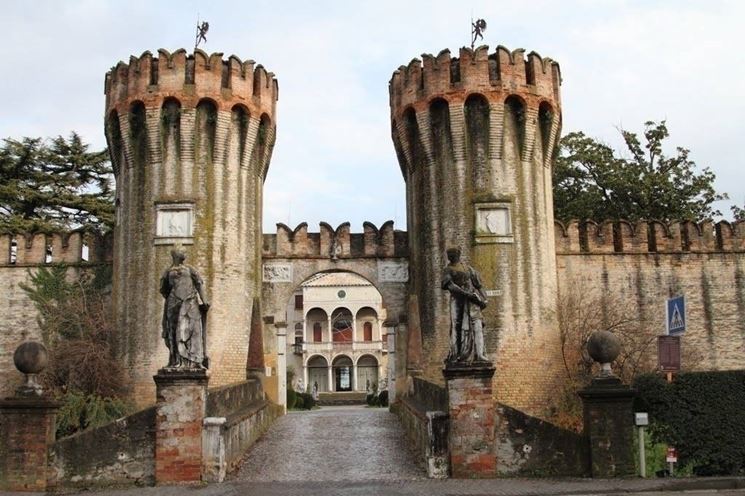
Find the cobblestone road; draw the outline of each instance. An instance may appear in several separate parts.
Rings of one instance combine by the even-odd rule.
[[[324,407],[318,410],[298,412],[291,412],[279,419],[248,453],[234,479],[240,481],[400,481],[426,478],[426,472],[416,464],[416,459],[397,417],[384,408],[368,408],[360,406]]]

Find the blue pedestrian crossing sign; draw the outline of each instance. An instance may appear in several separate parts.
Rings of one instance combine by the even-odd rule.
[[[684,334],[686,327],[685,296],[678,296],[667,300],[666,311],[666,326],[667,334],[673,336],[678,336]]]

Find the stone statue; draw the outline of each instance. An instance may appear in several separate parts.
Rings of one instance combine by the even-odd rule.
[[[160,292],[165,299],[162,323],[162,335],[169,350],[168,368],[185,368],[200,369],[209,367],[206,355],[206,315],[210,306],[205,295],[202,278],[194,268],[184,264],[186,256],[182,249],[173,249],[171,253],[173,263],[163,274],[160,285]]]
[[[483,323],[481,311],[486,307],[487,302],[478,273],[475,269],[461,262],[461,253],[460,248],[448,248],[447,255],[449,262],[443,273],[442,288],[450,292],[450,351],[446,362],[489,362],[484,353]]]

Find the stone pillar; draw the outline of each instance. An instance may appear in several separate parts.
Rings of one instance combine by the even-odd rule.
[[[16,368],[25,375],[25,382],[16,389],[15,396],[0,401],[0,490],[9,491],[45,491],[54,486],[55,479],[49,468],[49,450],[55,439],[55,417],[60,404],[43,395],[42,387],[37,383],[36,378],[44,369],[48,362],[48,352],[42,344],[30,341],[22,344],[15,350],[13,357]]]
[[[9,491],[45,491],[54,485],[54,478],[48,467],[48,452],[55,439],[55,419],[59,404],[43,397],[22,397],[18,396],[0,401],[0,490]]]
[[[601,478],[631,476],[635,475],[635,468],[633,442],[634,431],[633,422],[633,399],[636,392],[615,376],[595,377],[588,387],[578,392],[584,404],[584,433],[590,445],[591,476]]]
[[[448,436],[448,442],[452,478],[491,478],[496,476],[496,458],[495,441],[496,411],[492,391],[492,380],[495,370],[494,366],[489,363],[468,365],[449,362],[443,370],[448,393],[450,422]]]
[[[226,422],[226,417],[206,417],[203,422],[204,429],[202,435],[203,460],[202,479],[206,482],[222,482],[225,478],[227,469],[225,441],[222,432],[224,426]]]
[[[281,326],[275,324],[277,328],[277,382],[277,404],[284,407],[286,412],[286,376],[287,358],[286,353],[287,351],[286,326]]]
[[[254,298],[252,306],[252,310],[250,332],[249,345],[247,361],[247,377],[257,377],[263,380],[265,375],[264,351],[263,342],[263,325],[262,321],[260,303],[258,298]]]
[[[160,369],[155,377],[157,401],[156,405],[155,448],[155,479],[157,484],[198,483],[202,478],[202,432],[205,415],[207,386],[209,378],[206,370],[170,369]]]
[[[329,392],[333,392],[335,390],[334,387],[333,367],[330,363],[328,369],[328,390]]]

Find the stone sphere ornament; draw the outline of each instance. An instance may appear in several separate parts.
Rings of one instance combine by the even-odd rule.
[[[43,391],[41,385],[37,383],[36,376],[47,367],[49,359],[47,349],[43,344],[33,341],[23,342],[15,351],[13,357],[16,368],[26,376],[24,384],[16,390],[17,395],[22,396],[41,396]]]
[[[21,372],[25,374],[37,374],[43,371],[48,364],[48,353],[46,347],[40,343],[32,341],[22,343],[15,351],[13,356],[15,367]]]
[[[619,339],[613,332],[602,330],[593,332],[587,342],[587,349],[588,353],[593,360],[601,364],[600,376],[612,376],[611,363],[619,356],[621,349],[621,344]]]

